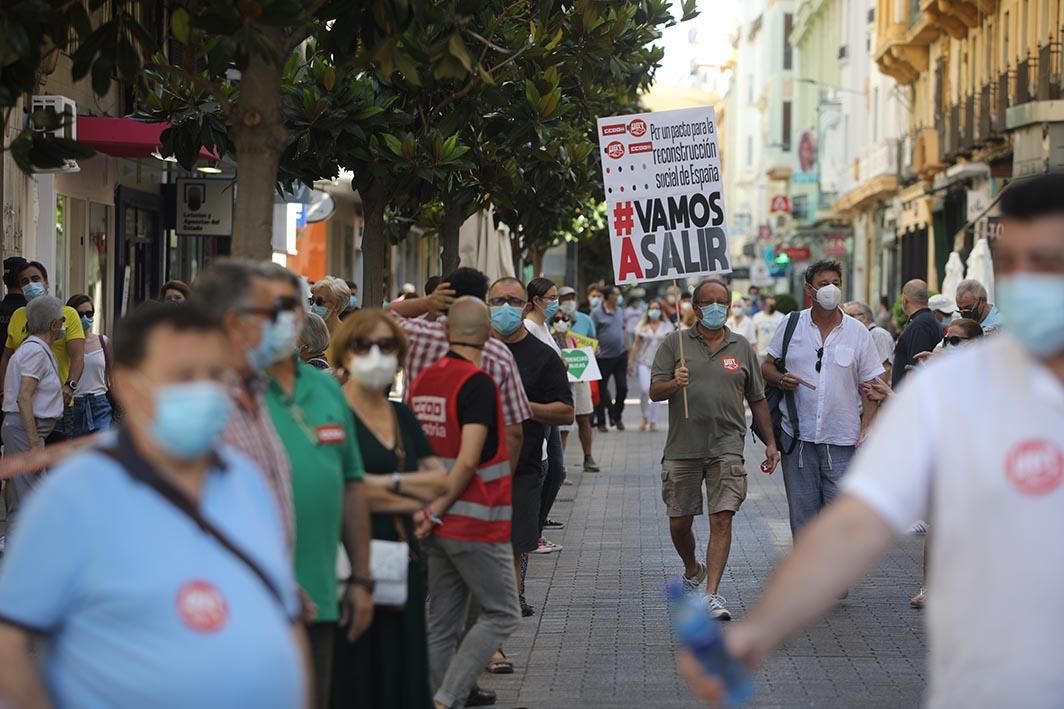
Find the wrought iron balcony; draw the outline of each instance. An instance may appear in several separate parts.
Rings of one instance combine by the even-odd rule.
[[[994,97],[994,107],[993,111],[994,119],[994,123],[998,131],[1004,130],[1006,123],[1006,114],[1007,110],[1010,105],[1010,77],[1008,69],[1000,74],[998,80]]]
[[[1042,101],[1060,99],[1062,94],[1062,78],[1061,65],[1062,43],[1058,41],[1045,44],[1040,47],[1038,59],[1037,99]]]
[[[977,140],[984,142],[990,139],[996,135],[1000,129],[995,123],[996,116],[993,110],[993,84],[989,83],[982,86],[979,95],[977,123]]]
[[[967,150],[973,148],[976,142],[975,131],[975,124],[976,120],[975,111],[975,99],[974,94],[969,96],[964,100],[963,111],[964,109],[961,143],[962,150]]]
[[[1031,85],[1032,73],[1038,60],[1028,57],[1017,64],[1015,92],[1015,104],[1020,105],[1034,100],[1035,96],[1031,89]]]

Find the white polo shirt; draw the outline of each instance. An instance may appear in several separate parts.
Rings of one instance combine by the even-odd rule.
[[[920,519],[930,520],[932,530],[927,611],[930,652],[929,707],[1061,707],[1064,698],[1064,385],[1047,369],[1004,332],[933,360],[910,375],[899,394],[888,402],[850,466],[842,488],[873,507],[899,535]]]
[[[844,313],[841,321],[824,341],[808,310],[802,310],[789,345],[786,361],[786,371],[816,387],[814,391],[805,386],[799,386],[795,393],[800,438],[806,442],[844,446],[856,446],[860,435],[861,383],[877,377],[885,371],[879,354],[870,334],[862,323]],[[768,348],[768,353],[773,359],[781,357],[783,339],[786,328],[785,321],[778,329]],[[781,401],[784,431],[793,437],[794,431],[785,402]],[[817,350],[824,348],[820,372],[816,372]]]

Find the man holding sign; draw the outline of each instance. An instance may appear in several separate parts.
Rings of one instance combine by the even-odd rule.
[[[760,431],[772,431],[759,363],[750,342],[725,327],[732,293],[722,281],[711,279],[702,281],[693,293],[693,305],[698,321],[692,329],[671,333],[662,343],[655,358],[651,375],[650,398],[655,401],[669,400],[669,427],[662,463],[662,494],[667,510],[673,543],[684,564],[684,582],[692,592],[706,583],[705,605],[714,618],[728,620],[732,617],[718,591],[730,550],[732,518],[746,498],[747,484],[743,454],[747,428],[744,401],[748,402]],[[710,536],[704,565],[696,559],[696,543],[692,530],[694,515],[702,515],[702,488],[704,483],[710,507]],[[761,471],[771,474],[781,458],[774,441],[769,441]],[[684,398],[686,394],[689,414],[685,415]]]

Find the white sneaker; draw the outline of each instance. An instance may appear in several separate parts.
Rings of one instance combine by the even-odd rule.
[[[725,606],[726,600],[721,596],[717,594],[708,594],[704,596],[704,602],[706,610],[710,613],[711,617],[716,620],[726,621],[731,620],[731,615]]]
[[[537,548],[530,553],[539,554],[547,554],[562,551],[563,547],[546,539],[541,537]]]
[[[685,575],[681,578],[686,592],[690,593],[696,593],[704,583],[707,575],[707,570],[705,564],[699,563],[697,572],[692,578]]]

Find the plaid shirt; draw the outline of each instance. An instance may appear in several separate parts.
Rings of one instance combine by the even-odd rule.
[[[246,385],[236,372],[231,372],[228,383],[232,404],[230,420],[223,434],[223,440],[252,460],[261,471],[269,489],[277,502],[288,548],[292,549],[294,541],[294,517],[290,461],[267,410],[264,397],[267,381],[258,376]],[[248,408],[249,396],[253,406]]]
[[[508,426],[518,424],[531,417],[532,413],[515,360],[508,347],[497,339],[491,338],[484,345],[481,367],[498,384],[503,412],[504,423]],[[440,323],[394,316],[409,339],[409,352],[406,365],[406,381],[413,382],[421,371],[447,354],[450,349],[445,327]]]

